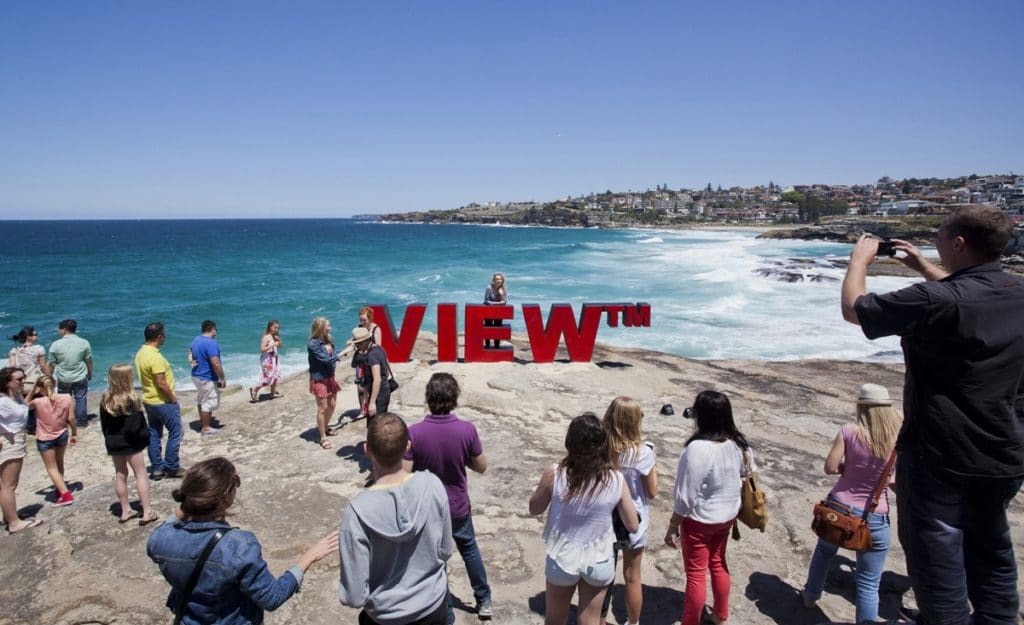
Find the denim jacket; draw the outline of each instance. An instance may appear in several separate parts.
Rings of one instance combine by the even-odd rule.
[[[235,529],[225,534],[210,554],[184,612],[182,624],[253,625],[263,623],[264,610],[274,610],[299,590],[303,577],[302,569],[295,565],[275,580],[262,556],[260,543],[250,531]],[[147,553],[172,587],[165,605],[173,612],[203,550],[217,528],[229,528],[227,522],[217,521],[196,522],[179,520],[172,515],[151,534],[147,546]]]
[[[338,360],[337,350],[333,350],[329,354],[325,342],[318,338],[311,338],[307,344],[308,357],[310,380],[321,380],[333,378],[335,373],[335,366]]]

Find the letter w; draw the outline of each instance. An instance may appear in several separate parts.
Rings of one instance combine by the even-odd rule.
[[[550,307],[548,322],[545,327],[541,314],[540,306],[536,304],[523,304],[522,309],[533,357],[535,362],[553,362],[562,336],[571,362],[590,362],[602,314],[602,306],[583,305],[580,323],[577,325],[572,307],[567,304],[555,304]]]

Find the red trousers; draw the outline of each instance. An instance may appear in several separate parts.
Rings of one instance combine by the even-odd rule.
[[[725,557],[726,546],[734,520],[718,524],[705,524],[685,517],[680,528],[682,550],[686,580],[685,598],[681,625],[699,625],[707,594],[706,583],[706,573],[710,570],[714,612],[722,621],[728,618],[728,604],[731,581]]]

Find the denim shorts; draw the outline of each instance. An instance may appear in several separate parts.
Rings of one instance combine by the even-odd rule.
[[[56,439],[48,440],[36,440],[37,451],[42,452],[59,447],[65,447],[68,445],[69,437],[69,433],[67,430]]]
[[[575,586],[581,579],[589,585],[597,587],[609,586],[614,580],[616,571],[615,559],[610,557],[603,561],[589,564],[575,572],[564,571],[551,557],[546,557],[545,574],[546,581],[556,586],[566,587]]]

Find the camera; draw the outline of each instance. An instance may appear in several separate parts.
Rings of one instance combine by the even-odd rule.
[[[878,248],[877,255],[886,255],[890,257],[894,257],[896,252],[895,245],[893,241],[889,240],[884,240],[879,243]]]

